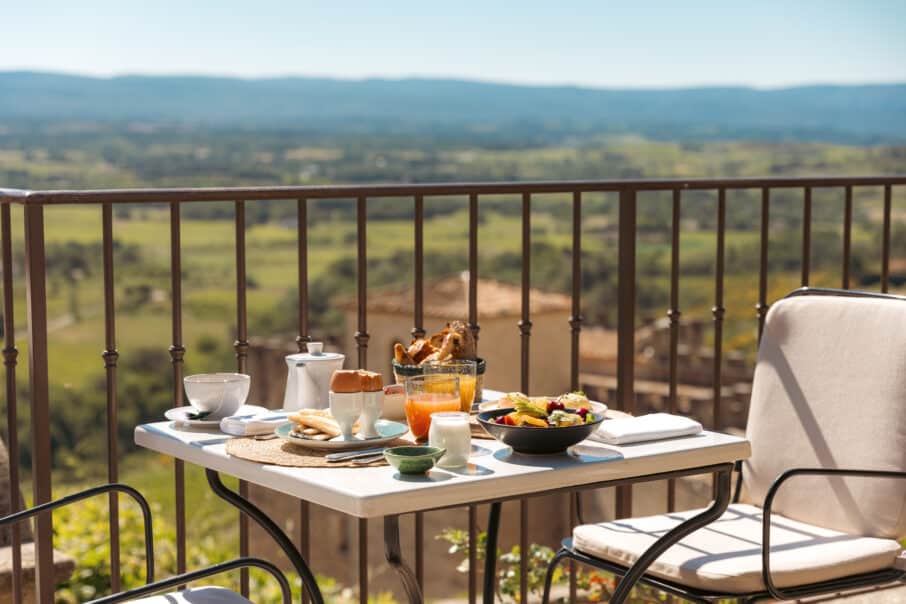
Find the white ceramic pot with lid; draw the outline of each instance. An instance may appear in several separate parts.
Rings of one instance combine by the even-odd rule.
[[[323,409],[329,407],[329,384],[334,371],[342,369],[345,359],[343,354],[323,351],[323,342],[308,342],[307,347],[307,352],[292,354],[285,357],[288,373],[287,382],[283,404],[283,409],[294,410],[306,408]]]

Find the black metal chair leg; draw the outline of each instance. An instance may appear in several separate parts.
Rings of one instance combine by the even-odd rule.
[[[213,492],[248,516],[266,531],[282,549],[299,575],[305,589],[309,594],[312,604],[324,604],[324,600],[316,581],[306,562],[287,535],[271,519],[252,503],[226,487],[221,480],[217,472],[208,468],[205,475]]]
[[[649,567],[664,551],[687,535],[709,524],[720,517],[727,509],[731,495],[730,487],[733,464],[728,464],[716,473],[717,489],[717,496],[712,505],[701,513],[686,520],[665,534],[643,553],[631,567],[619,582],[610,600],[611,604],[622,604],[628,597],[633,587]]]
[[[570,552],[564,548],[561,548],[554,556],[551,560],[548,566],[545,578],[542,600],[542,604],[549,604],[550,592],[554,573],[561,560],[569,555]]]
[[[399,531],[399,516],[393,515],[384,517],[385,558],[388,562],[397,572],[400,576],[410,604],[423,604],[423,595],[419,587],[416,575],[409,566],[405,564],[402,558]]]
[[[494,604],[496,579],[497,541],[501,510],[501,502],[495,502],[490,504],[488,520],[485,559],[483,595],[483,604]]]

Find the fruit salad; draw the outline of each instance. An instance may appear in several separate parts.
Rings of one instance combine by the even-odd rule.
[[[586,407],[576,407],[568,406],[570,402],[575,402],[575,398],[569,401],[558,400],[538,399],[531,399],[522,393],[509,393],[506,397],[513,405],[515,410],[509,414],[498,417],[494,420],[497,424],[505,425],[547,428],[565,427],[595,422],[598,418]]]

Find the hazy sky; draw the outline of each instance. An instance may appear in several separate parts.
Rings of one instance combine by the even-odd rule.
[[[321,75],[347,78],[425,76],[454,77],[527,83],[657,87],[711,84],[741,84],[768,87],[805,83],[906,82],[906,0],[872,1],[723,0],[719,1],[482,1],[433,2],[429,0],[383,2],[264,0],[70,0],[53,2],[0,0],[0,69],[39,69],[101,75],[132,73],[220,74],[259,77],[278,75]]]

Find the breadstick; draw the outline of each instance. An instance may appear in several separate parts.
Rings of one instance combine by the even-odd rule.
[[[335,420],[318,415],[312,414],[294,414],[289,416],[290,420],[307,428],[315,428],[320,432],[328,435],[332,438],[340,435],[339,427]]]

